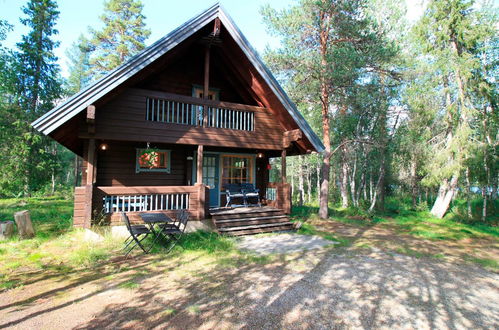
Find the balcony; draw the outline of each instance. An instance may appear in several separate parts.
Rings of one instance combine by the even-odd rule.
[[[262,108],[247,105],[216,101],[166,93],[161,93],[161,96],[147,96],[146,100],[145,119],[148,121],[202,127],[217,128],[244,131],[255,131],[255,112]]]

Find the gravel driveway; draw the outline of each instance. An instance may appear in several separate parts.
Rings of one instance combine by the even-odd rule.
[[[43,294],[34,284],[0,294],[0,328],[8,327],[21,329],[36,328],[169,328],[177,329],[200,328],[208,329],[217,328],[272,329],[280,328],[303,329],[357,328],[406,329],[497,329],[499,322],[499,275],[474,266],[443,263],[438,260],[405,256],[377,251],[362,254],[346,249],[325,248],[297,253],[266,264],[233,263],[229,260],[196,264],[196,259],[165,263],[158,260],[142,260],[139,277],[133,271],[110,278],[104,271],[101,277],[92,277],[80,284],[66,283],[56,278]],[[132,279],[138,285],[125,287],[123,283]]]

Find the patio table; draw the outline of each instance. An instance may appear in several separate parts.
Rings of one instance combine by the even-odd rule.
[[[161,225],[162,224],[173,223],[174,221],[167,215],[163,213],[139,213],[139,215],[147,226],[148,226],[151,231],[155,237],[153,243],[157,241],[158,238],[164,238],[162,234],[163,229],[158,231],[153,228],[157,224]]]

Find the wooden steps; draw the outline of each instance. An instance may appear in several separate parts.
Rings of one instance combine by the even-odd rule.
[[[263,207],[256,207],[252,208],[221,209],[209,211],[212,217],[219,233],[233,236],[248,235],[253,234],[287,230],[292,230],[294,227],[293,223],[289,221],[289,216],[284,214],[282,210],[278,209]]]

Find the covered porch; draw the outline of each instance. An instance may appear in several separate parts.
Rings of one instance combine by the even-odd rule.
[[[206,220],[216,226],[214,212],[220,211],[246,214],[242,208],[225,208],[226,201],[223,186],[229,180],[240,180],[254,184],[259,190],[259,199],[262,203],[261,212],[265,213],[265,209],[272,208],[288,215],[291,210],[291,193],[289,184],[285,182],[286,162],[282,161],[281,173],[284,174],[279,182],[269,182],[268,157],[259,158],[257,153],[252,154],[233,152],[219,152],[199,146],[191,153],[192,146],[187,147],[181,152],[175,150],[171,152],[173,161],[177,163],[176,157],[181,158],[183,163],[172,166],[169,174],[155,173],[135,174],[129,169],[127,174],[114,174],[121,171],[115,165],[112,169],[108,168],[109,164],[118,163],[114,159],[117,155],[120,143],[107,142],[105,151],[99,150],[102,141],[89,141],[82,167],[85,174],[82,178],[84,185],[75,188],[74,209],[74,226],[88,228],[93,224],[121,225],[120,212],[126,212],[133,223],[142,222],[138,213],[145,212],[164,213],[171,216],[181,209],[189,212],[191,220]],[[223,162],[229,163],[234,159],[241,161],[248,161],[248,168],[241,167],[240,171],[250,175],[241,177],[223,176],[232,168],[223,166]],[[182,185],[154,185],[154,183],[167,182],[163,178],[168,175],[183,178],[178,181]],[[149,185],[126,185],[141,182]],[[257,206],[252,206],[250,210],[259,210]],[[111,178],[109,173],[114,173]]]

